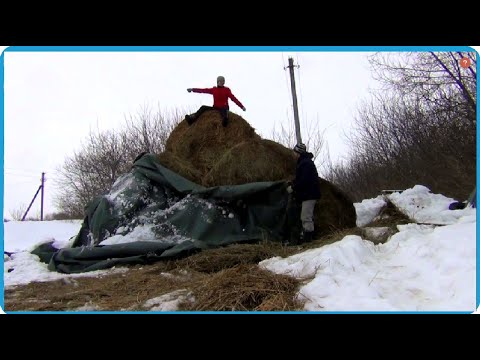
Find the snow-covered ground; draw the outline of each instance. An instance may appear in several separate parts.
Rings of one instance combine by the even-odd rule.
[[[449,210],[448,205],[455,200],[439,194],[432,194],[426,187],[418,185],[410,189],[389,195],[390,200],[407,215],[422,224],[407,224],[398,227],[399,232],[393,235],[386,243],[376,245],[368,239],[353,235],[347,236],[340,241],[285,258],[272,258],[260,262],[258,266],[280,274],[287,274],[303,279],[303,284],[298,294],[299,298],[305,300],[305,311],[325,312],[362,311],[398,312],[411,311],[474,312],[478,305],[476,294],[476,210],[470,207],[460,210]],[[69,275],[50,272],[45,264],[39,262],[37,257],[27,252],[39,243],[54,240],[57,248],[69,246],[71,239],[80,229],[81,221],[11,222],[4,223],[4,246],[6,251],[17,252],[10,257],[4,256],[4,283],[5,287],[37,281],[48,281],[66,277],[97,276],[127,269],[113,269]],[[380,196],[354,204],[357,212],[357,226],[364,226],[371,222],[385,203],[384,199]],[[154,311],[175,311],[175,293],[161,297],[152,299],[148,305]],[[13,267],[15,271],[8,272]]]

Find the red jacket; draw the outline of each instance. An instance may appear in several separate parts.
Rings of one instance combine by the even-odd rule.
[[[196,93],[205,93],[213,95],[214,102],[213,107],[218,108],[229,108],[228,103],[228,98],[235,102],[240,108],[244,108],[242,104],[231,92],[230,88],[223,86],[224,87],[202,88],[192,88],[192,91]]]

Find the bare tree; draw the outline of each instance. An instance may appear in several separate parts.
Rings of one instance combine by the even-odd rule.
[[[326,129],[320,129],[319,124],[322,122],[318,121],[306,121],[302,123],[302,138],[309,152],[313,153],[314,160],[317,164],[317,167],[321,167],[329,157],[328,151],[325,140],[325,133]],[[276,142],[283,145],[288,148],[293,149],[296,143],[296,134],[293,121],[289,121],[287,126],[282,123],[281,122],[278,129],[274,123],[271,135],[271,139]]]
[[[27,209],[27,205],[23,203],[19,205],[18,208],[13,209],[9,210],[9,213],[12,219],[16,221],[21,221],[25,212]]]
[[[476,58],[474,52],[410,52],[408,53],[377,53],[369,58],[375,78],[385,84],[387,88],[393,89],[404,97],[412,96],[424,100],[425,105],[435,104],[437,108],[442,104],[449,106],[454,102],[450,94],[460,94],[463,101],[458,103],[466,103],[470,110],[470,114],[474,114],[476,110]],[[460,63],[463,58],[469,58],[472,65],[467,68],[462,68]]]
[[[187,109],[179,109],[161,110],[159,106],[155,113],[154,111],[144,105],[137,114],[125,117],[125,129],[122,133],[124,142],[129,145],[125,147],[128,152],[130,157],[134,158],[139,154],[143,152],[160,153],[164,151],[166,142],[170,134],[187,113],[194,112]]]
[[[61,213],[70,218],[79,218],[83,217],[85,206],[96,197],[108,193],[119,176],[130,171],[134,159],[142,152],[159,153],[164,150],[166,141],[172,130],[186,113],[178,109],[164,112],[160,110],[153,112],[147,107],[143,107],[136,115],[127,117],[123,128],[101,132],[91,130],[86,139],[82,142],[79,150],[75,151],[72,156],[66,157],[64,164],[58,170],[59,175],[56,181],[58,191],[54,201]]]
[[[349,140],[352,148],[352,156],[349,160],[338,165],[330,167],[328,177],[345,189],[356,200],[374,196],[381,190],[387,188],[407,188],[417,184],[424,184],[434,191],[460,198],[467,197],[475,184],[476,144],[476,82],[472,80],[476,76],[475,69],[461,69],[458,62],[461,58],[473,54],[443,53],[412,53],[392,58],[380,53],[370,59],[378,77],[387,86],[369,103],[365,103],[359,108]]]

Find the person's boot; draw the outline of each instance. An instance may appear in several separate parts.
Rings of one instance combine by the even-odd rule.
[[[313,239],[313,231],[309,232],[304,232],[303,235],[303,242],[306,243],[311,242]]]
[[[291,244],[294,245],[302,245],[300,244],[304,243],[304,239],[303,232],[299,232],[301,233],[294,237],[292,237],[292,239]]]
[[[228,119],[227,118],[223,118],[222,121],[223,128],[224,126],[225,128],[228,124]]]
[[[300,227],[295,224],[291,224],[289,230],[288,240],[288,244],[293,246],[302,244],[302,235],[301,224]]]
[[[188,124],[188,125],[192,125],[195,121],[196,119],[194,115],[186,115],[185,118]]]

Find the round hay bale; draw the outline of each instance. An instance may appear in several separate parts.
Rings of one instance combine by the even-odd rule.
[[[239,143],[249,140],[261,138],[256,134],[254,128],[240,116],[230,112],[229,115],[229,122],[227,127],[223,127],[220,113],[215,110],[210,110],[203,113],[191,126],[184,120],[178,124],[176,128],[172,131],[166,143],[166,151],[172,153],[179,158],[191,164],[202,174],[206,174],[224,154],[225,152]]]
[[[236,185],[253,182],[285,180],[291,178],[295,171],[295,159],[292,151],[282,145],[270,140],[266,140],[254,139],[241,142],[225,152],[219,160],[205,176],[201,184],[208,187],[223,185]]]
[[[200,184],[202,180],[202,174],[189,163],[169,152],[164,152],[157,155],[157,157],[162,165],[189,180],[198,184]]]
[[[353,203],[345,193],[340,190],[337,186],[326,180],[320,178],[320,183],[321,199],[317,203],[315,207],[314,215],[315,231],[317,236],[321,236],[326,235],[338,230],[356,227],[356,211]]]

